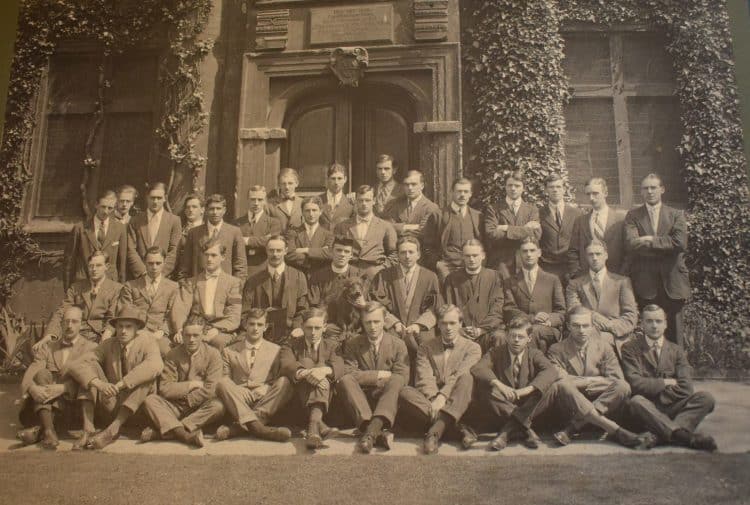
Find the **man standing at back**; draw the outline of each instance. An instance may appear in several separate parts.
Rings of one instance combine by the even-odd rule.
[[[403,187],[398,183],[394,177],[398,170],[398,164],[390,154],[381,154],[377,156],[376,165],[376,174],[378,181],[374,191],[374,198],[375,202],[374,209],[375,214],[379,217],[383,217],[386,208],[388,204],[404,195]]]
[[[558,276],[564,288],[569,279],[567,270],[568,264],[567,254],[570,244],[575,221],[583,213],[580,209],[566,203],[563,198],[565,193],[564,181],[560,175],[553,173],[545,180],[548,203],[540,207],[541,236],[540,243],[542,254],[539,264],[545,271]]]
[[[269,237],[282,233],[282,224],[280,220],[270,216],[266,210],[267,204],[267,192],[264,186],[255,185],[250,187],[248,191],[248,214],[237,219],[236,224],[240,229],[246,247],[248,271],[248,276],[260,271],[267,258],[265,245]]]
[[[352,202],[345,193],[344,189],[347,183],[347,168],[340,164],[334,163],[327,171],[327,191],[319,195],[322,205],[321,210],[322,212],[320,220],[321,225],[332,231],[337,224],[351,218],[354,213],[354,206]]]
[[[116,193],[117,200],[116,202],[116,206],[112,215],[114,219],[127,227],[129,225],[131,218],[131,213],[138,195],[137,189],[128,183],[117,188]]]
[[[685,253],[687,249],[687,224],[683,212],[661,203],[665,189],[661,178],[656,174],[649,174],[641,181],[641,191],[645,204],[628,212],[625,221],[625,232],[628,250],[632,256],[631,277],[639,308],[649,304],[656,304],[663,308],[667,316],[667,339],[683,346],[682,309],[690,294],[688,271],[685,262]]]
[[[483,218],[482,213],[467,206],[472,196],[472,184],[470,180],[465,178],[459,178],[452,184],[452,201],[448,208],[443,209],[439,225],[440,247],[439,253],[441,258],[436,264],[436,272],[442,285],[450,273],[463,267],[462,247],[469,240],[482,240],[481,229]]]
[[[296,194],[296,190],[299,185],[299,176],[296,170],[289,168],[280,169],[277,179],[278,185],[276,196],[271,199],[268,206],[268,214],[281,222],[282,229],[282,233],[286,233],[288,229],[302,227],[302,208],[301,210],[302,197]]]

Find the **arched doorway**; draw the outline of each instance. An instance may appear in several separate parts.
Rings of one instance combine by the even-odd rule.
[[[286,134],[286,141],[281,151],[281,166],[291,166],[300,172],[300,192],[319,192],[325,190],[325,171],[332,163],[337,162],[349,168],[350,191],[362,184],[375,184],[374,161],[379,153],[389,153],[405,168],[418,166],[418,151],[413,131],[413,125],[416,119],[416,110],[412,99],[400,88],[383,83],[364,84],[356,88],[333,86],[307,94],[287,108],[283,124]]]

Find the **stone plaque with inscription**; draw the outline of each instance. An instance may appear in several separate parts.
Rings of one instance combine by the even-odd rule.
[[[326,45],[357,42],[386,42],[393,43],[394,39],[393,16],[393,6],[389,4],[363,4],[354,6],[330,7],[310,8],[310,45]]]

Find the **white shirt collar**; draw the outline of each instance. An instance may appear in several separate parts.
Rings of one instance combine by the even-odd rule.
[[[149,277],[147,273],[146,278],[147,284],[155,283],[158,286],[161,281],[162,277],[162,275],[160,274],[154,279],[152,280],[150,276]]]
[[[595,275],[598,275],[598,278],[600,281],[604,279],[607,275],[607,269],[605,265],[599,272],[594,272],[594,271],[590,269],[589,272],[591,278],[593,279]]]
[[[262,208],[258,213],[254,215],[248,210],[247,217],[248,215],[248,221],[253,224],[257,223],[260,218],[263,214],[264,212]]]
[[[344,274],[348,272],[349,270],[349,264],[348,264],[344,267],[340,269],[337,267],[332,263],[331,264],[331,268],[334,273],[339,274]]]
[[[467,268],[465,266],[465,270],[467,274],[472,275],[477,275],[482,272],[482,268],[481,266],[475,271],[471,271]]]
[[[539,268],[538,264],[536,265],[534,265],[534,267],[530,269],[526,269],[524,266],[522,269],[524,272],[528,272],[531,275],[535,277],[538,273]]]
[[[71,347],[75,345],[78,341],[80,337],[80,334],[77,334],[70,342],[68,345]],[[62,337],[61,342],[64,342],[64,338],[63,339]]]
[[[316,223],[312,225],[308,225],[307,223],[304,223],[304,226],[309,236],[313,235],[318,228],[320,223]]]
[[[418,264],[416,264],[408,269],[399,264],[403,274],[405,277],[411,275],[413,275],[416,271]]]
[[[525,353],[526,349],[523,349],[519,354],[515,355],[511,352],[510,351],[511,357],[511,363],[515,362],[516,359],[522,360]]]
[[[326,192],[326,197],[327,201],[331,204],[338,205],[338,203],[342,200],[343,196],[343,191],[338,193],[339,194],[335,195],[329,191]]]
[[[161,218],[163,214],[164,210],[163,206],[159,211],[155,213],[153,212],[149,209],[147,209],[147,214],[149,222],[152,218],[157,217]]]
[[[510,198],[506,196],[505,200],[508,205],[510,208],[519,207],[523,201],[521,197],[515,200],[511,200]]]
[[[368,337],[368,342],[371,348],[373,345],[378,352],[382,342],[383,336],[385,334],[381,334],[379,338],[374,342],[372,342]]]
[[[90,282],[92,289],[92,291],[96,291],[98,293],[99,290],[104,282],[106,278],[106,276],[100,280],[95,283],[92,279]]]
[[[412,207],[413,208],[420,202],[423,197],[423,196],[421,193],[416,199],[412,200],[411,199],[407,199],[408,201],[408,205]]]
[[[662,204],[661,200],[660,202],[654,205],[649,205],[651,204],[646,203],[647,208],[653,211],[659,211],[661,208]]]
[[[374,215],[373,212],[366,217],[362,217],[358,213],[356,217],[356,221],[358,224],[363,223],[370,223]]]
[[[190,223],[192,222],[187,221],[186,223],[186,227],[189,229],[191,229],[195,227],[200,226],[204,223],[203,219],[202,218]]]
[[[245,343],[245,348],[248,350],[253,350],[253,349],[257,351],[261,346],[262,342],[263,344],[263,340],[262,338],[256,343],[252,344],[245,340],[244,345]]]
[[[663,335],[658,339],[654,340],[649,338],[650,337],[646,337],[647,343],[648,343],[650,348],[653,349],[656,345],[657,349],[661,349],[663,347],[664,341],[664,337]]]
[[[106,230],[107,229],[108,229],[110,218],[109,216],[102,221],[95,215],[93,219],[94,226],[95,230],[97,230],[102,222]]]
[[[221,228],[224,223],[223,219],[218,225],[214,225],[207,221],[206,223],[209,236],[213,235],[214,229],[215,229],[219,231],[220,233]]]
[[[223,269],[219,268],[212,274],[207,271],[204,272],[205,277],[208,279],[214,278],[218,279]]]
[[[594,216],[593,215],[598,213],[604,220],[605,222],[608,215],[609,207],[608,205],[604,205],[602,209],[598,210],[594,209],[592,209],[592,217]]]
[[[561,216],[564,215],[565,202],[566,201],[562,200],[556,204],[553,204],[549,201],[548,206],[552,213],[555,214],[555,212],[559,210]]]
[[[457,204],[455,202],[451,202],[450,207],[451,205],[451,208],[455,213],[460,215],[464,217],[468,211],[468,206],[465,206],[462,208]]]
[[[285,263],[282,262],[278,267],[273,267],[269,264],[267,265],[267,269],[270,275],[273,276],[275,272],[276,273],[278,273],[280,277],[285,271],[285,267],[286,267]]]

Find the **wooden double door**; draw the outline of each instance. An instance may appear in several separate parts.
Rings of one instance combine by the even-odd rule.
[[[363,83],[359,88],[334,87],[309,94],[289,107],[283,122],[288,136],[281,154],[281,167],[293,167],[300,173],[300,192],[316,192],[325,190],[326,169],[335,162],[346,166],[349,171],[347,191],[353,191],[361,184],[376,184],[375,161],[379,154],[391,154],[401,166],[401,171],[417,166],[418,156],[413,127],[415,112],[413,103],[404,92],[395,87],[385,86],[368,86]]]

